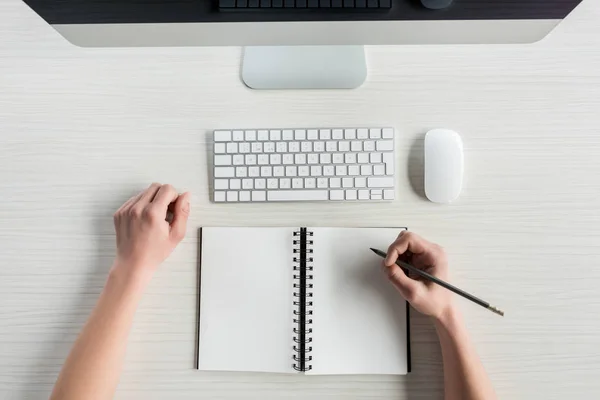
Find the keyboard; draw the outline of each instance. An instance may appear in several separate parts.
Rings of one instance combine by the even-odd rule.
[[[325,128],[317,129],[214,130],[213,165],[214,202],[275,202],[298,201],[390,201],[395,199],[395,131],[391,128]]]
[[[219,0],[219,9],[223,11],[243,11],[270,10],[274,11],[307,10],[350,11],[365,11],[374,10],[385,11],[391,9],[392,5],[392,0]]]

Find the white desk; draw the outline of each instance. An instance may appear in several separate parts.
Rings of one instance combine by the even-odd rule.
[[[152,181],[169,182],[194,194],[188,236],[153,280],[137,316],[117,399],[166,399],[311,398],[434,399],[443,397],[441,357],[434,331],[425,318],[413,316],[414,373],[407,377],[312,377],[245,374],[200,373],[194,370],[197,311],[197,228],[202,225],[405,225],[448,248],[455,283],[501,306],[508,313],[504,319],[461,301],[474,341],[502,399],[591,399],[600,392],[600,142],[600,2],[588,0],[544,41],[526,46],[369,47],[370,78],[362,88],[352,91],[259,92],[247,90],[239,81],[240,48],[84,49],[70,45],[19,0],[0,1],[0,399],[46,399],[65,356],[100,292],[115,250],[111,214],[125,199]],[[384,124],[398,128],[399,202],[372,205],[288,204],[224,206],[209,203],[206,135],[216,127],[306,126]],[[434,127],[453,128],[462,134],[466,149],[466,186],[459,202],[450,206],[432,205],[417,194],[422,188],[418,162],[423,132]]]

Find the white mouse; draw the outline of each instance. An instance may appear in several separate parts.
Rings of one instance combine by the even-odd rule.
[[[449,203],[455,200],[459,197],[462,188],[464,167],[463,146],[462,141],[458,133],[447,129],[435,129],[428,132],[425,137],[424,148],[424,182],[425,194],[430,201],[437,203]]]

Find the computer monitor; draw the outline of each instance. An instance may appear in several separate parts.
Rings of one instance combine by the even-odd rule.
[[[242,76],[247,85],[256,88],[356,87],[361,84],[367,73],[362,45],[530,43],[543,38],[583,0],[278,0],[23,0],[72,44],[85,47],[196,46],[245,46]]]

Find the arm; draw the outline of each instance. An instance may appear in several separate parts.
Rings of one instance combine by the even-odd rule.
[[[184,236],[189,212],[189,193],[180,195],[169,185],[152,184],[147,190],[128,200],[115,214],[114,218],[117,241],[117,256],[98,302],[72,349],[58,378],[51,396],[51,400],[79,400],[83,399],[104,400],[112,399],[117,386],[125,353],[127,340],[135,312],[141,297],[156,268],[165,260]],[[173,212],[172,222],[166,221],[167,212],[172,207]]]
[[[492,400],[496,398],[492,385],[468,336],[467,331],[459,312],[453,302],[452,293],[444,288],[431,282],[410,278],[395,262],[398,258],[447,281],[448,271],[447,258],[442,248],[410,232],[402,232],[388,250],[388,256],[384,262],[389,278],[403,296],[415,309],[432,318],[438,334],[442,350],[446,400]]]

